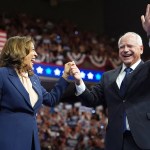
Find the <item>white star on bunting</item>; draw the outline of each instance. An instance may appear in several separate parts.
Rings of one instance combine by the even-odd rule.
[[[38,74],[42,74],[43,73],[43,69],[40,65],[38,68],[36,68]]]

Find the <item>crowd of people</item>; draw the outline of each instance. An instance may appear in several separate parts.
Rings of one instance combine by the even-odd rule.
[[[38,56],[35,61],[38,63],[50,63],[60,65],[64,65],[67,61],[73,60],[79,65],[84,65],[89,67],[89,64],[85,63],[85,60],[90,59],[90,64],[93,69],[92,62],[96,67],[105,69],[107,61],[107,57],[110,56],[109,50],[115,49],[114,40],[109,38],[105,36],[100,37],[93,33],[80,31],[77,26],[68,21],[64,21],[60,23],[55,24],[48,20],[40,18],[34,18],[25,14],[19,14],[14,16],[10,16],[4,13],[0,18],[0,28],[3,33],[6,33],[8,39],[9,38],[18,35],[28,35],[32,36],[35,42],[35,46],[36,52]],[[100,150],[104,149],[105,130],[107,123],[107,116],[103,109],[99,109],[95,112],[81,110],[80,107],[71,106],[70,108],[67,108],[68,104],[63,104],[61,103],[54,108],[42,107],[39,112],[37,116],[39,135],[42,150]],[[116,52],[111,53],[116,59]],[[94,60],[91,56],[95,56]],[[111,67],[115,67],[112,64]]]
[[[26,14],[21,14],[13,15],[3,14],[0,18],[1,29],[2,27],[6,31],[8,38],[12,36],[19,35],[30,35],[34,38],[35,42],[36,50],[38,54],[38,59],[37,57],[36,62],[53,63],[58,65],[62,65],[71,60],[74,60],[76,64],[84,67],[93,68],[100,68],[105,70],[116,67],[121,62],[118,58],[117,51],[117,47],[116,40],[105,35],[99,35],[95,33],[81,30],[77,25],[68,20],[64,20],[58,23],[52,21],[52,20],[34,17],[30,16]]]
[[[80,103],[76,103],[73,105],[65,103],[61,103],[55,107],[50,109],[47,107],[43,106],[40,110],[37,116],[37,120],[39,129],[39,137],[41,142],[41,146],[42,150],[104,150],[104,143],[105,133],[107,122],[107,116],[105,111],[103,107],[101,106],[94,109],[83,107]]]
[[[35,150],[97,150],[109,149],[116,150],[130,150],[128,149],[142,150],[150,148],[149,139],[149,120],[150,116],[149,109],[149,74],[150,66],[149,61],[144,63],[141,58],[144,49],[141,37],[136,33],[132,32],[128,32],[121,36],[118,41],[119,55],[122,65],[110,71],[106,71],[102,76],[101,81],[90,89],[87,88],[82,79],[80,71],[77,65],[80,65],[81,59],[84,60],[85,55],[89,55],[90,61],[98,67],[102,67],[108,56],[115,62],[114,68],[121,62],[116,57],[118,54],[114,51],[108,52],[115,49],[114,41],[105,40],[92,33],[79,31],[75,26],[66,21],[59,24],[54,24],[48,20],[38,19],[31,19],[26,15],[22,15],[12,18],[4,15],[1,18],[2,27],[0,28],[7,33],[8,39],[1,52],[0,67],[0,105],[0,134],[1,132],[0,144],[1,148],[7,150],[13,149],[20,150],[24,150],[28,149]],[[33,72],[32,68],[35,61],[39,62],[52,63],[59,65],[64,65],[64,71],[62,76],[56,83],[52,90],[48,92],[41,84],[38,77]],[[70,105],[62,103],[57,104],[69,84],[68,79],[70,75],[74,77],[75,89],[75,95],[80,97],[82,104],[74,105]],[[150,32],[150,5],[147,4],[146,14],[141,16],[142,25],[149,38]],[[65,55],[69,57],[72,61],[65,60]],[[41,148],[38,140],[38,136],[41,143]],[[108,106],[105,110],[103,106]],[[25,35],[23,36],[15,36],[17,35]],[[50,108],[45,107],[50,105]]]

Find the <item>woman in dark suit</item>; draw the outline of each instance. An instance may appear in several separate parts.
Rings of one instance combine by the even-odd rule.
[[[68,85],[67,79],[69,73],[70,63],[65,64],[64,72],[62,76],[51,91],[47,92],[42,86],[38,77],[34,74],[32,70],[33,64],[37,55],[34,46],[34,42],[31,37],[24,37],[16,36],[8,39],[1,53],[0,60],[0,150],[40,150],[40,146],[38,138],[38,131],[36,121],[36,114],[42,104],[49,106],[53,106],[58,102]]]

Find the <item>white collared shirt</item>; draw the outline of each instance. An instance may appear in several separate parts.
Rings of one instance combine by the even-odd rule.
[[[126,73],[125,73],[124,69],[125,70],[126,67],[123,63],[122,68],[116,80],[116,82],[120,90],[120,87],[123,79],[124,78]],[[139,60],[134,64],[131,66],[130,67],[133,71],[138,65],[141,61],[141,59]]]

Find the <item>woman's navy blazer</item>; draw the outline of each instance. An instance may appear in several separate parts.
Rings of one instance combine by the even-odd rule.
[[[32,107],[30,101],[28,92],[26,90],[20,80],[15,70],[11,68],[7,67],[4,67],[0,68],[0,149],[3,150],[31,150],[32,143],[34,143],[35,150],[40,150],[40,146],[38,138],[38,130],[36,120],[36,115],[38,110],[42,104],[49,106],[53,106],[58,102],[68,85],[68,83],[64,78],[60,78],[59,80],[54,87],[50,92],[47,92],[42,86],[38,77],[38,76],[34,75],[30,77],[31,82],[34,89],[38,95],[38,100],[34,106],[35,107]]]

